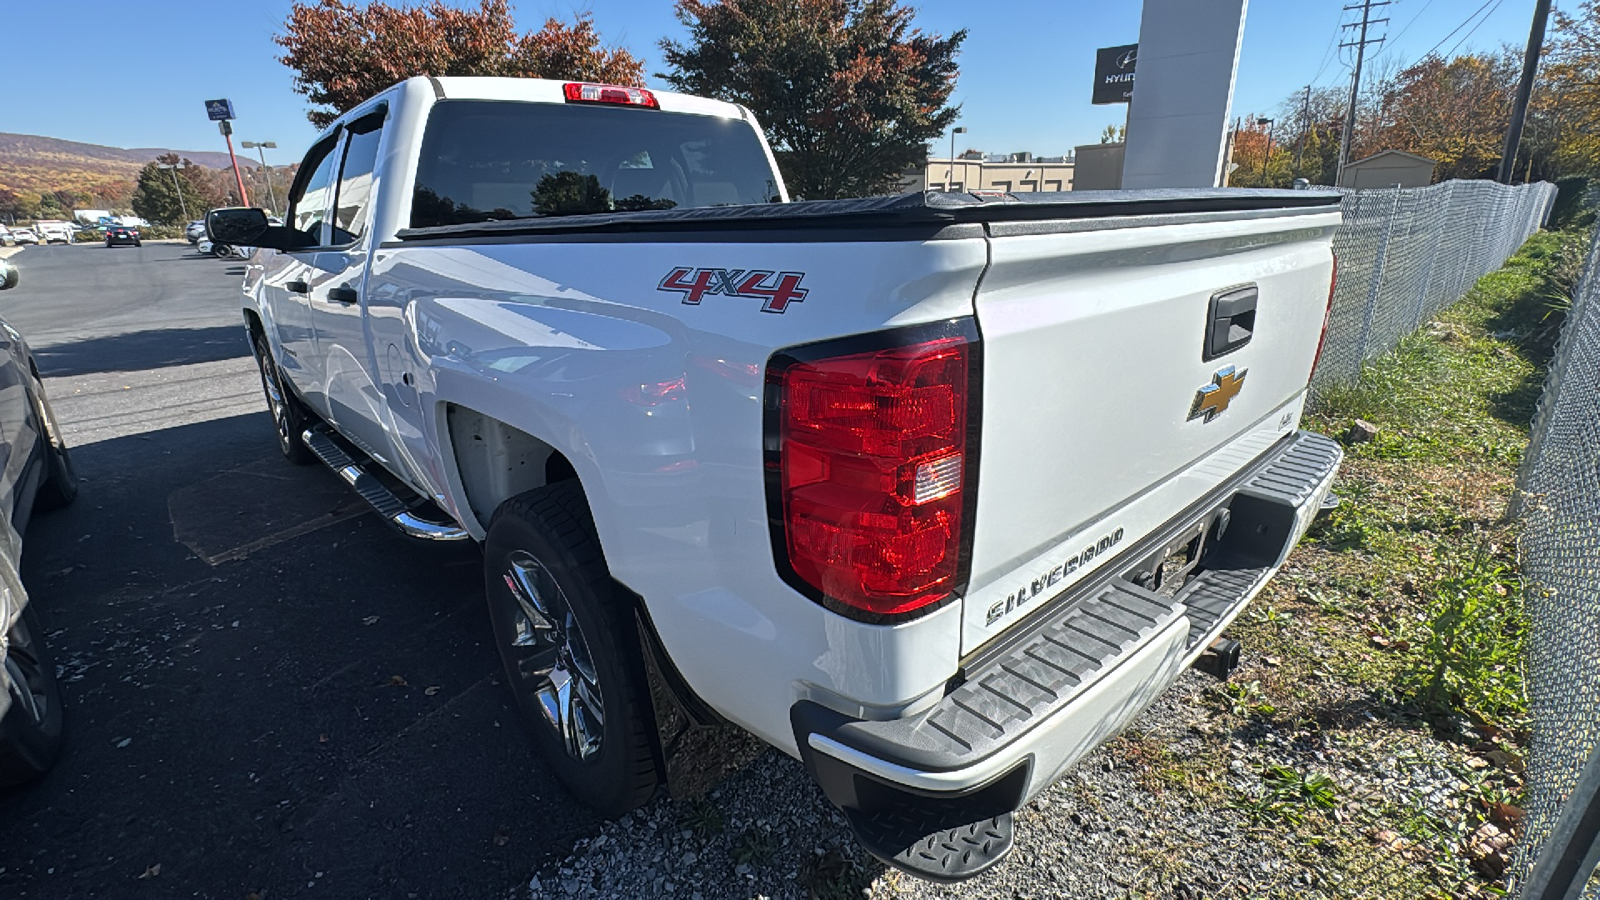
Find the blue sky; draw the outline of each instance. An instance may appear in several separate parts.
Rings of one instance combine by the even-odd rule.
[[[237,139],[277,142],[280,148],[268,161],[281,164],[297,158],[313,136],[303,96],[293,93],[290,71],[275,60],[278,49],[271,41],[289,9],[289,0],[162,0],[159,4],[10,0],[0,23],[9,88],[0,98],[0,130],[125,147],[167,146],[186,150],[224,150],[222,138],[204,115],[202,100],[224,96],[235,101]],[[1056,155],[1098,139],[1104,125],[1123,122],[1124,107],[1089,104],[1095,48],[1137,41],[1140,4],[1131,0],[1013,0],[1004,4],[971,0],[913,1],[919,27],[939,34],[968,28],[955,100],[962,104],[962,147]],[[1348,84],[1348,69],[1331,44],[1349,0],[1250,0],[1235,97],[1234,114],[1267,113],[1309,81],[1321,85]],[[1389,41],[1382,55],[1412,62],[1437,45],[1442,52],[1524,45],[1535,0],[1397,0],[1387,8]],[[684,36],[668,0],[599,0],[590,4],[525,0],[515,4],[521,29],[535,29],[547,18],[589,8],[604,39],[644,58],[652,77],[661,67],[658,39]],[[1557,7],[1573,7],[1576,0],[1558,0]]]

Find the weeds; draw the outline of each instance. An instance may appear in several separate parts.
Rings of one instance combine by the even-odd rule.
[[[1307,811],[1328,812],[1339,807],[1339,786],[1325,773],[1304,773],[1286,766],[1269,764],[1262,774],[1262,787],[1260,795],[1249,795],[1233,804],[1255,825],[1279,824],[1298,825],[1306,821]]]
[[[1275,706],[1267,702],[1259,681],[1252,681],[1247,684],[1232,682],[1222,683],[1221,692],[1228,709],[1233,715],[1246,718],[1253,714],[1265,717],[1273,715],[1277,711]]]
[[[764,867],[772,861],[778,848],[777,841],[770,831],[751,827],[740,834],[733,847],[732,856],[736,864],[748,865],[754,868]]]
[[[1399,687],[1416,699],[1423,708],[1432,713],[1464,713],[1489,722],[1503,723],[1522,717],[1528,711],[1524,680],[1524,658],[1528,625],[1519,582],[1506,564],[1478,555],[1456,565],[1426,592],[1425,621],[1417,630],[1411,664],[1401,671]]]
[[[702,800],[690,802],[682,814],[683,825],[703,840],[721,833],[725,827],[725,819],[721,810],[713,802]]]

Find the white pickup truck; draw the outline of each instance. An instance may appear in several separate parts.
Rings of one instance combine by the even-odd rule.
[[[243,312],[283,451],[294,462],[325,461],[403,532],[425,539],[482,542],[489,612],[511,688],[552,768],[575,795],[613,816],[644,802],[668,776],[683,727],[735,724],[801,761],[875,856],[929,880],[964,879],[1001,860],[1012,844],[1012,813],[1131,719],[1207,649],[1278,567],[1324,501],[1341,455],[1334,442],[1297,430],[1329,309],[1337,194],[1230,190],[913,196],[792,203],[750,111],[729,103],[635,88],[530,80],[414,77],[352,109],[319,138],[298,170],[286,226],[270,226],[261,210],[218,210],[208,218],[213,241],[261,247],[243,282]]]

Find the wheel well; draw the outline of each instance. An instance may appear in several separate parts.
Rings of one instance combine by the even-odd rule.
[[[486,527],[496,509],[507,499],[545,485],[579,478],[572,463],[555,448],[538,438],[499,420],[463,406],[446,403],[446,418],[457,469],[469,505],[475,517]]]
[[[264,334],[264,327],[259,317],[255,311],[247,308],[243,313],[248,333],[253,338]]]

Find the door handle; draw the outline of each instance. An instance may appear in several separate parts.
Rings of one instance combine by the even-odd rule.
[[[356,303],[359,298],[358,292],[352,288],[343,286],[331,288],[328,292],[328,300],[347,305]]]
[[[285,284],[287,290],[293,293],[304,294],[308,294],[309,287],[305,281],[296,279]]]
[[[1229,353],[1249,343],[1253,336],[1255,325],[1258,296],[1258,289],[1254,284],[1217,293],[1210,300],[1204,347],[1203,360],[1208,361]]]

